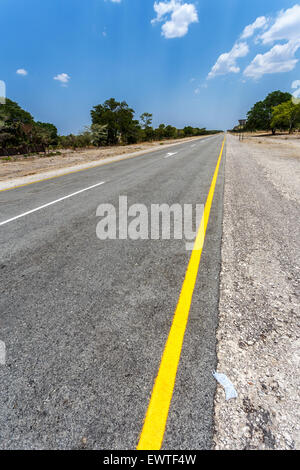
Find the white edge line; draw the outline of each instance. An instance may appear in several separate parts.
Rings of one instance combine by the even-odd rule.
[[[105,182],[101,182],[96,184],[78,191],[48,203],[31,210],[23,213],[19,215],[6,220],[2,222],[0,222],[0,226],[2,226],[16,220],[24,217],[38,211],[48,207],[62,201],[70,198],[84,192],[105,184]]]

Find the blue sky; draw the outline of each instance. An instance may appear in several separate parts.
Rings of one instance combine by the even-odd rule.
[[[243,2],[239,0],[165,0],[158,2],[150,0],[1,0],[0,25],[2,45],[0,56],[0,80],[5,81],[8,97],[16,101],[38,120],[55,123],[61,133],[77,132],[90,123],[90,108],[111,97],[125,101],[136,110],[138,116],[145,111],[153,113],[155,125],[166,123],[181,127],[188,124],[201,127],[226,129],[236,124],[237,119],[243,118],[251,105],[271,91],[278,89],[292,92],[292,84],[300,80],[300,1],[255,0]]]

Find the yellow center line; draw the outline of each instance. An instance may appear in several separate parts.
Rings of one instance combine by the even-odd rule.
[[[173,394],[180,357],[195,285],[198,272],[208,223],[217,180],[225,142],[225,137],[224,139],[205,206],[204,211],[187,270],[169,334],[165,347],[147,411],[137,450],[160,450],[162,445],[171,402]]]

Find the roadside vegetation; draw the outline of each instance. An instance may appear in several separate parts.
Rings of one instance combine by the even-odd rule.
[[[178,129],[170,125],[161,124],[155,129],[152,124],[153,118],[152,114],[146,112],[141,115],[139,120],[135,119],[135,112],[125,101],[119,102],[112,98],[101,104],[94,106],[91,112],[91,125],[78,134],[63,135],[59,136],[57,129],[53,124],[36,122],[31,114],[9,99],[6,100],[6,104],[0,105],[0,156],[6,156],[19,154],[28,155],[34,153],[55,151],[60,148],[65,149],[73,149],[92,148],[106,146],[135,144],[139,142],[156,141],[214,134],[223,131],[207,130],[203,128],[196,128],[187,126],[182,129]]]
[[[6,104],[0,104],[0,155],[12,155],[15,153],[21,153],[27,155],[33,152],[41,152],[46,151],[50,147],[54,148],[58,145],[59,140],[56,127],[52,124],[48,123],[36,122],[30,113],[24,110],[16,103],[7,98]]]
[[[236,127],[231,131],[236,132],[240,132],[251,131],[249,132],[261,131],[272,132],[273,136],[278,131],[291,133],[296,130],[300,130],[300,104],[299,100],[295,100],[290,93],[282,92],[278,90],[268,94],[265,99],[254,104],[247,114],[247,120],[245,125]]]

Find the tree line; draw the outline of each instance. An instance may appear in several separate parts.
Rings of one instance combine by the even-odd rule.
[[[57,128],[52,124],[48,123],[36,122],[31,114],[23,109],[13,101],[7,98],[5,104],[0,105],[0,155],[25,154],[46,151],[50,149],[69,148],[73,149],[105,146],[135,144],[139,142],[181,138],[214,134],[220,131],[189,126],[179,129],[170,125],[161,124],[155,129],[152,124],[154,115],[146,112],[141,115],[139,120],[135,119],[135,112],[125,101],[119,102],[113,98],[93,107],[91,111],[91,124],[78,134],[58,135]]]
[[[289,131],[290,134],[295,130],[300,128],[300,102],[294,98],[289,92],[282,92],[278,90],[268,94],[265,99],[254,104],[247,114],[247,120],[245,126],[238,126],[232,130],[235,131],[271,131],[273,135],[278,131]]]

